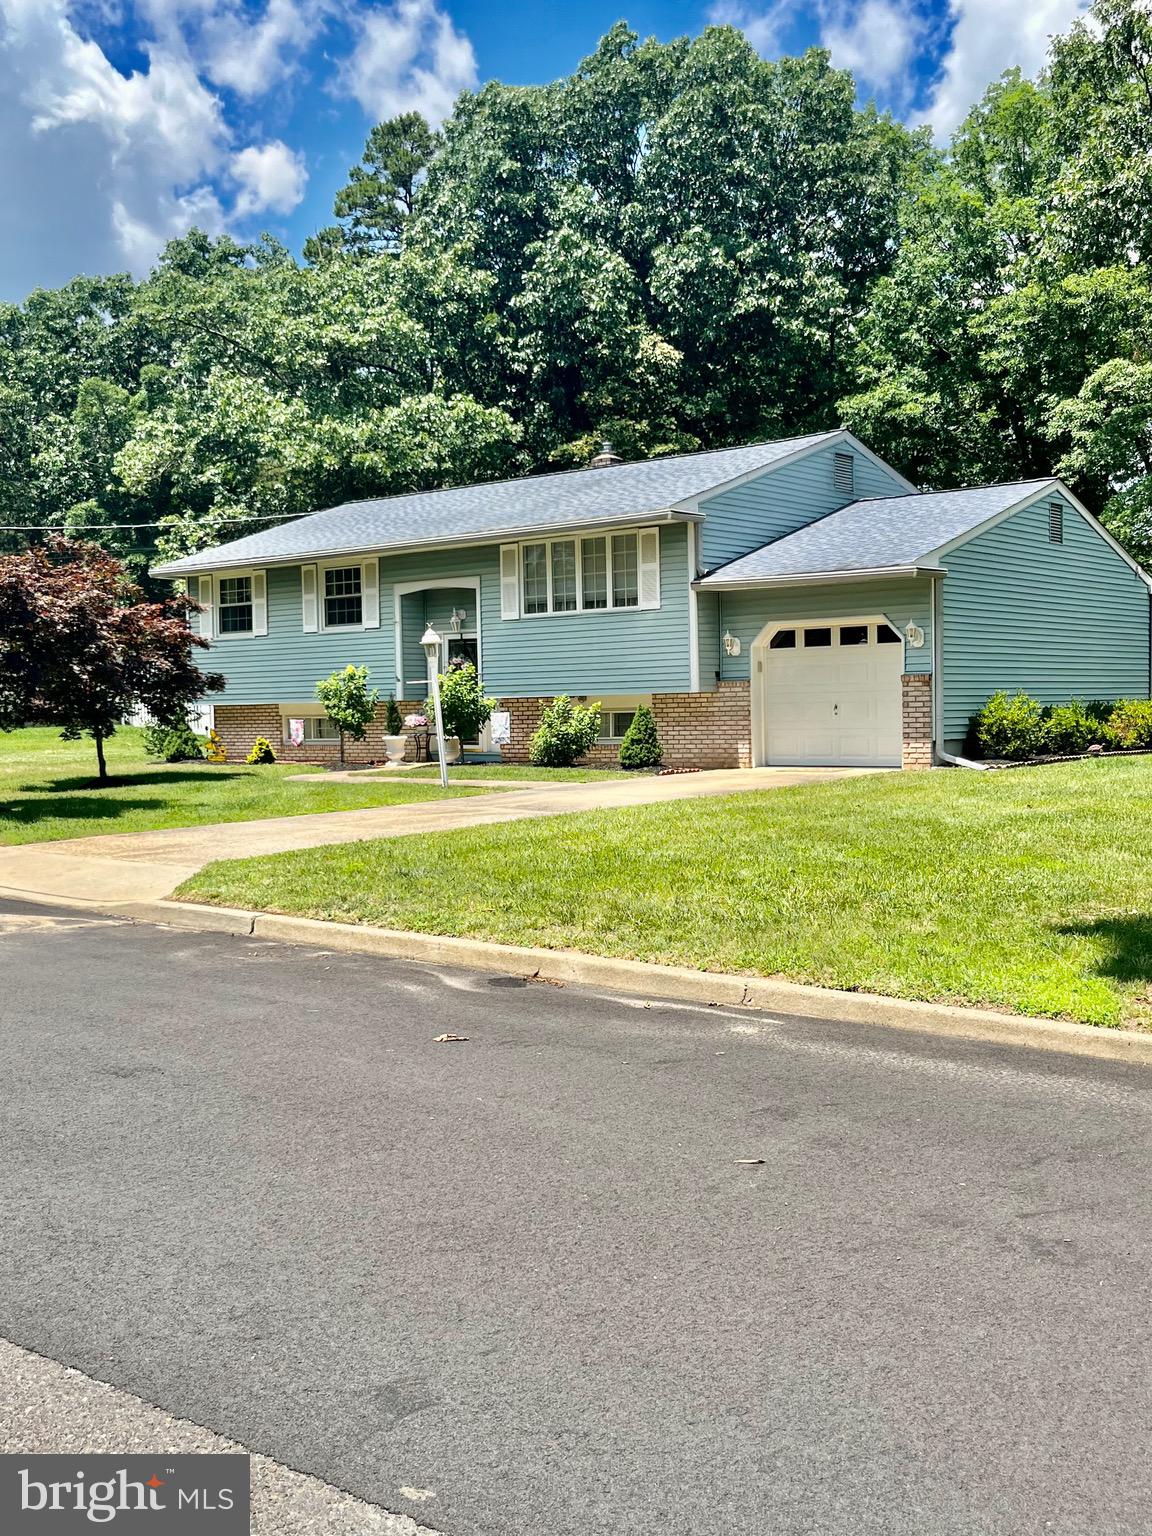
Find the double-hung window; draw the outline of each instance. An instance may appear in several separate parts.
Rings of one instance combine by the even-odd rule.
[[[360,626],[363,622],[362,572],[360,565],[324,569],[324,627],[328,629]]]
[[[254,627],[254,617],[252,579],[250,575],[219,577],[217,604],[217,627],[220,634],[252,634]]]
[[[640,586],[641,534],[633,530],[618,533],[528,542],[520,546],[520,573],[523,614],[527,615],[632,608],[640,607]],[[653,566],[658,560],[658,535],[654,529],[650,533]],[[648,606],[658,606],[658,575],[652,578],[655,601]]]

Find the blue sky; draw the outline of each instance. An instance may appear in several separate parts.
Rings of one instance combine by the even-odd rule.
[[[617,0],[439,0],[0,0],[0,299],[20,300],[35,286],[54,286],[81,272],[146,271],[163,241],[193,224],[243,237],[268,229],[297,249],[308,233],[330,221],[332,200],[374,121],[414,106],[441,119],[458,92],[493,78],[519,83],[545,82],[569,72],[615,21],[624,18],[641,34],[667,39],[721,21],[739,25],[765,57],[822,43],[856,77],[860,93],[945,137],[987,82],[1013,63],[1033,73],[1043,61],[1049,36],[1085,10],[1084,0],[647,0],[628,5]]]

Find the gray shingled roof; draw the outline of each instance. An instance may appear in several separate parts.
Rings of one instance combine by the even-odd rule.
[[[805,576],[910,568],[944,545],[1055,482],[1049,479],[1028,482],[858,501],[723,566],[703,579],[701,587],[712,588]]]
[[[827,432],[797,438],[663,458],[343,504],[154,568],[157,575],[175,576],[230,566],[281,562],[362,551],[425,546],[546,529],[631,520],[666,511],[677,504],[837,435]]]

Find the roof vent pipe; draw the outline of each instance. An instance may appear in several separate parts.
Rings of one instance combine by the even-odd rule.
[[[602,442],[600,451],[590,460],[589,467],[597,468],[610,466],[622,463],[623,459],[614,452],[612,444],[606,440]]]

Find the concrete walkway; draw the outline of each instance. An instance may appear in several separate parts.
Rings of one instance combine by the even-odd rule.
[[[0,849],[0,894],[101,907],[160,899],[207,864],[217,859],[240,858],[359,840],[415,835],[530,818],[771,789],[861,775],[877,769],[791,769],[724,770],[592,783],[568,782],[541,784],[468,798],[423,801],[412,804],[55,841]]]

